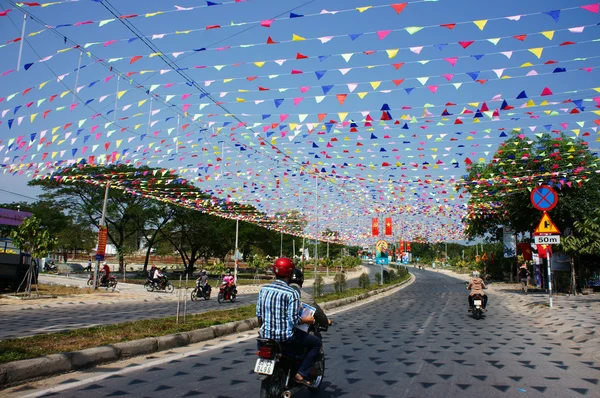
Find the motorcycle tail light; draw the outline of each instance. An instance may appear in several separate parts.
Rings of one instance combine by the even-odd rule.
[[[257,354],[260,358],[269,359],[273,358],[274,354],[274,347],[270,346],[262,346],[264,347],[259,347],[259,349],[257,352]]]

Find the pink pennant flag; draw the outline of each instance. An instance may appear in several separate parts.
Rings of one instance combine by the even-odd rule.
[[[444,60],[448,62],[453,66],[455,66],[458,59],[457,57],[454,57],[450,58],[444,58]]]
[[[293,101],[294,105],[298,105],[304,98],[305,97],[297,97],[293,99]]]
[[[378,31],[377,34],[380,40],[382,40],[389,35],[392,31],[393,30],[384,30],[382,31]]]
[[[453,78],[454,74],[443,74],[441,75],[449,81]]]
[[[437,90],[439,86],[437,85],[433,85],[426,87],[433,93],[435,93]]]
[[[300,87],[299,90],[302,92],[300,93],[305,93],[312,87],[308,86],[302,86],[304,87]]]
[[[600,3],[593,3],[595,4],[591,4],[582,6],[579,7],[590,12],[595,13],[599,13],[600,9]]]
[[[553,95],[552,91],[547,87],[545,87],[542,92],[541,95],[542,96],[546,96]]]
[[[274,21],[274,20],[270,19],[272,20],[264,20],[260,22],[260,24],[261,26],[269,28]]]
[[[108,40],[110,41],[106,41],[104,44],[104,47],[106,47],[117,42],[119,40]]]

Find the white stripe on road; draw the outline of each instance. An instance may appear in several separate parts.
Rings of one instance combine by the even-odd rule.
[[[417,333],[418,334],[423,334],[428,325],[430,324],[433,319],[434,315],[435,317],[436,312],[434,312],[430,314],[422,326]]]

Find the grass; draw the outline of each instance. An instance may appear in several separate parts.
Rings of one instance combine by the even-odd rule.
[[[239,320],[247,319],[255,316],[255,304],[234,309],[208,312],[200,314],[187,316],[185,324],[176,324],[176,317],[144,320],[75,330],[34,336],[25,338],[0,341],[0,363],[26,359],[52,354],[78,350],[150,337],[155,337],[205,328],[211,326]]]
[[[185,324],[176,324],[176,317],[142,320],[118,324],[79,329],[71,331],[52,333],[23,338],[0,341],[0,364],[13,361],[34,358],[47,355],[84,349],[150,337],[156,337],[189,331],[240,320],[248,319],[255,316],[255,305],[253,304],[233,309],[205,312],[200,314],[188,315]],[[407,275],[389,284],[381,285],[371,285],[368,289],[357,288],[349,289],[339,293],[329,293],[318,298],[317,302],[321,303],[357,295],[402,282],[411,276]]]

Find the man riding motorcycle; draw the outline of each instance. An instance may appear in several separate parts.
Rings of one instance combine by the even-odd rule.
[[[202,295],[203,297],[206,293],[206,291],[208,284],[208,280],[209,280],[206,270],[202,270],[201,273],[200,277],[197,278],[197,282],[199,282],[202,288]]]
[[[469,312],[471,312],[473,308],[473,296],[476,294],[480,294],[483,299],[482,309],[485,310],[488,300],[488,296],[482,290],[487,288],[484,282],[479,276],[479,271],[473,271],[473,276],[470,281],[466,289],[471,291],[468,297],[469,305]]]
[[[270,284],[261,288],[258,298],[256,309],[256,315],[259,321],[260,329],[259,333],[260,337],[280,342],[293,349],[301,348],[308,350],[295,376],[295,381],[300,384],[311,385],[306,379],[312,366],[320,354],[321,339],[314,335],[305,332],[294,326],[301,324],[314,324],[316,319],[312,316],[300,317],[300,295],[297,290],[288,285],[295,269],[295,265],[291,259],[283,257],[274,261],[273,270],[277,279]]]
[[[107,263],[108,262],[103,262],[103,266],[101,271],[105,273],[104,274],[101,278],[100,284],[103,285],[107,284],[110,274],[110,268]]]
[[[223,278],[223,283],[225,283],[227,288],[227,291],[230,295],[233,290],[234,290],[235,286],[235,281],[233,276],[231,275],[231,271],[228,270]]]

